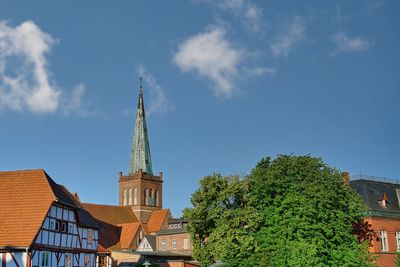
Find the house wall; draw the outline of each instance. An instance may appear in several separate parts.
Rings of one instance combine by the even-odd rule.
[[[396,267],[397,248],[397,244],[395,235],[396,231],[400,231],[400,218],[389,218],[377,217],[373,217],[366,220],[370,223],[378,238],[371,241],[370,251],[376,254],[377,258],[376,262],[377,262],[378,266],[383,267]],[[381,245],[380,234],[381,230],[385,230],[387,232],[388,246],[388,251],[384,253],[381,249]]]
[[[74,210],[66,207],[56,205],[52,205],[35,240],[35,245],[39,247],[56,247],[81,249],[90,250],[97,250],[98,234],[98,230],[78,226]],[[89,230],[91,233],[91,239],[89,236]],[[65,231],[63,228],[65,224]]]
[[[172,234],[168,235],[163,235],[157,236],[157,249],[158,251],[179,252],[190,254],[192,250],[192,246],[190,237],[189,233],[185,232],[187,233]],[[188,245],[188,249],[184,250],[184,239],[187,238]],[[172,242],[175,238],[176,242],[176,249],[172,249]],[[162,241],[165,240],[165,244],[166,244],[165,248],[162,248]]]
[[[17,267],[68,266],[68,261],[70,267],[91,266],[96,266],[97,247],[98,239],[98,230],[79,226],[77,222],[75,211],[71,208],[65,206],[53,204],[50,208],[46,217],[36,237],[34,242],[27,252],[9,250],[0,252],[1,258],[0,262],[2,267]]]
[[[9,267],[26,266],[27,260],[27,253],[25,252],[14,252],[8,251],[10,252],[3,251],[5,252],[0,252],[0,266],[3,266],[5,263],[5,266]]]

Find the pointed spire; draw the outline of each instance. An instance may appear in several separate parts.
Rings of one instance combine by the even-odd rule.
[[[143,173],[153,175],[151,159],[150,148],[147,131],[147,127],[145,115],[143,96],[142,77],[140,77],[140,86],[136,118],[135,126],[132,145],[132,151],[130,164],[129,175],[134,175],[141,169]]]

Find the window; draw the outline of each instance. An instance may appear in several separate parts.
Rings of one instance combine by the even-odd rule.
[[[54,221],[51,221],[50,224],[50,229],[53,230],[54,230]]]
[[[98,266],[101,267],[105,267],[106,265],[106,257],[104,256],[99,256],[99,261]]]
[[[70,267],[71,266],[70,255],[66,254],[68,255],[65,255],[65,267]]]
[[[62,225],[61,230],[63,233],[66,233],[67,229],[67,223],[66,222],[62,222],[61,227]]]
[[[189,248],[189,242],[188,238],[184,238],[183,241],[183,248],[184,250],[188,250]]]
[[[134,188],[134,194],[133,205],[137,205],[137,188]]]
[[[157,190],[155,192],[155,199],[154,204],[155,206],[159,206],[159,200],[158,202],[159,194]]]
[[[172,239],[172,249],[176,249],[176,245],[177,245],[176,239]]]
[[[160,250],[165,250],[166,248],[166,243],[165,239],[162,239],[160,242]]]
[[[69,227],[68,233],[73,233],[73,225],[72,224],[68,224],[68,229]]]
[[[88,229],[87,232],[88,235],[87,240],[88,243],[92,243],[93,237],[93,230],[92,229]]]
[[[148,194],[148,190],[146,187],[144,190],[144,205],[147,205],[148,204],[147,199]]]
[[[381,230],[380,235],[381,233],[381,251],[388,251],[388,245],[387,232],[385,230]]]
[[[395,236],[396,240],[397,252],[400,252],[400,231],[396,231]]]
[[[60,222],[59,221],[55,221],[55,225],[54,230],[56,231],[60,231]]]
[[[129,192],[129,194],[128,205],[132,205],[132,190],[130,187]]]
[[[123,205],[126,206],[127,204],[127,191],[125,188],[123,191]]]
[[[48,252],[42,252],[42,255],[41,266],[49,266],[48,264],[49,254]]]
[[[90,267],[90,255],[85,255],[85,267]]]
[[[154,206],[153,191],[151,188],[149,191],[148,205],[153,206]]]

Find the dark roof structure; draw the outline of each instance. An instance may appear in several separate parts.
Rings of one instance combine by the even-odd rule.
[[[182,228],[165,229],[161,230],[156,233],[157,236],[166,235],[178,234],[182,233],[186,233],[187,231],[185,227],[180,227]]]
[[[396,217],[400,217],[400,184],[377,181],[370,180],[364,179],[350,181],[350,186],[357,192],[358,192],[368,207],[370,212],[373,216]]]

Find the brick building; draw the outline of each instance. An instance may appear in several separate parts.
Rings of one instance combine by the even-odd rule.
[[[371,225],[372,228],[376,234],[376,238],[372,241],[370,249],[377,257],[376,263],[381,267],[392,267],[396,266],[396,258],[400,250],[400,184],[394,182],[380,181],[372,177],[368,177],[363,175],[353,176],[350,182],[350,186],[361,195],[362,198],[369,208],[369,213],[366,219]]]

